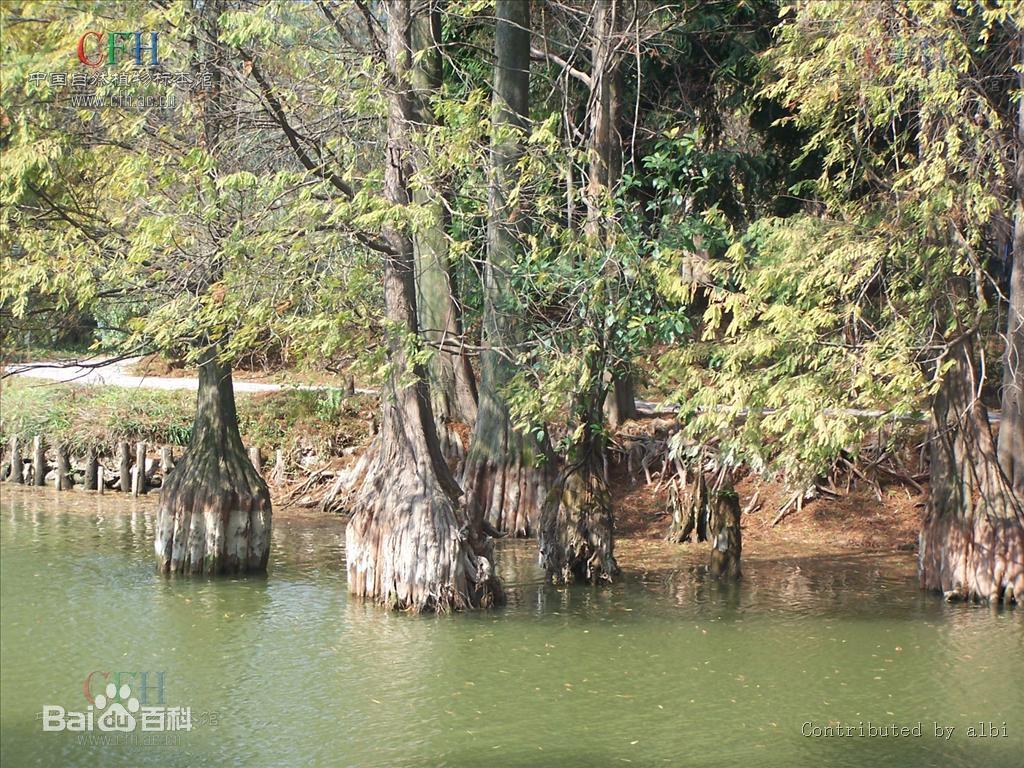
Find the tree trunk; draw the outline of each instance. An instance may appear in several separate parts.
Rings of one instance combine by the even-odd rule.
[[[71,464],[68,446],[63,443],[59,443],[56,447],[56,471],[55,486],[58,491],[70,490],[73,486],[73,479],[71,473]]]
[[[741,511],[738,497],[731,482],[725,482],[724,475],[721,482],[717,483],[711,493],[711,503],[710,524],[712,549],[708,571],[714,576],[732,579],[739,579],[741,575],[740,563],[742,550]]]
[[[174,462],[173,449],[169,446],[164,446],[161,448],[160,459],[161,483],[162,487],[166,485],[167,479],[174,466]]]
[[[604,395],[601,377],[593,361],[596,353],[590,359],[592,389],[576,395],[577,420],[584,425],[583,437],[572,447],[566,466],[548,496],[542,514],[539,536],[540,560],[549,579],[556,583],[584,582],[589,583],[609,582],[620,572],[614,556],[613,518],[610,495],[604,476],[603,458],[606,445],[602,425],[601,411]]]
[[[144,495],[147,491],[146,462],[146,444],[141,442],[136,444],[134,473],[132,480],[132,492],[133,496]]]
[[[576,453],[556,482],[545,503],[539,531],[540,560],[547,576],[555,583],[590,583],[609,582],[620,572],[614,554],[613,518],[610,495],[604,477],[598,438],[593,438],[576,447]]]
[[[711,514],[710,494],[702,467],[698,465],[693,471],[693,482],[689,481],[689,471],[683,469],[670,481],[669,492],[669,499],[672,516],[672,520],[667,540],[673,543],[689,542],[692,535],[696,532],[698,543],[707,540],[708,521]]]
[[[484,521],[500,531],[526,536],[535,530],[548,489],[553,461],[547,442],[514,429],[503,392],[515,374],[515,367],[499,350],[511,348],[519,338],[514,310],[507,309],[510,297],[507,269],[524,252],[523,231],[525,212],[509,205],[509,189],[514,186],[514,167],[521,154],[528,119],[530,35],[529,4],[515,0],[500,0],[496,3],[495,58],[487,236],[487,259],[484,276],[483,347],[481,362],[480,407],[463,473],[466,505],[473,520]]]
[[[472,426],[477,416],[477,392],[475,378],[467,355],[463,353],[463,332],[458,295],[449,262],[445,211],[439,200],[440,192],[419,188],[413,191],[413,203],[429,211],[429,223],[420,223],[413,235],[417,315],[421,335],[435,349],[427,367],[432,406],[445,456],[462,458],[463,449],[459,437],[449,426],[454,421]],[[437,0],[428,0],[428,7],[412,19],[411,33],[414,55],[410,76],[417,125],[428,125],[436,121],[429,100],[440,88],[442,79],[441,56],[441,18]]]
[[[47,471],[47,467],[45,455],[45,447],[41,436],[36,435],[33,442],[33,485],[40,487],[44,487]]]
[[[119,469],[120,473],[119,482],[119,488],[121,492],[126,493],[131,492],[131,453],[129,443],[122,441],[119,445]]]
[[[626,421],[637,417],[637,413],[633,376],[627,366],[612,370],[612,380],[605,402],[605,416],[611,429],[616,429]]]
[[[1015,179],[1016,205],[1013,234],[1012,264],[1010,280],[1005,353],[1003,358],[1004,370],[1001,404],[1001,419],[998,437],[998,453],[1000,464],[1017,497],[1024,498],[1024,97],[1018,100],[1018,122],[1016,134],[1016,167]],[[1019,92],[1024,94],[1024,30],[1018,36],[1018,50],[1020,55]]]
[[[467,518],[456,502],[460,492],[440,449],[424,371],[408,359],[402,333],[392,331],[388,339],[390,373],[382,401],[381,428],[363,460],[351,496],[352,517],[346,529],[346,554],[349,592],[397,609],[440,611],[491,605],[501,600],[500,586],[492,571],[487,542]],[[386,199],[395,206],[409,205],[407,126],[413,114],[408,76],[411,58],[410,0],[388,0],[387,9],[389,82],[388,141],[384,183]],[[384,290],[386,314],[394,327],[411,336],[417,333],[416,295],[412,238],[407,230],[390,223],[383,234],[392,252],[385,261]]]
[[[601,80],[607,82],[607,92],[598,87],[596,95],[603,105],[593,117],[604,124],[592,130],[592,139],[595,143],[591,158],[597,158],[602,167],[593,181],[605,188],[600,194],[612,195],[622,177],[622,158],[621,113],[623,85],[622,67],[612,51],[610,38],[618,27],[617,14],[621,12],[620,4],[615,0],[600,19],[595,15],[595,32],[607,39],[595,58],[595,72],[591,75],[596,79],[599,67]],[[626,421],[637,417],[633,374],[629,361],[619,361],[611,367],[611,381],[605,401],[605,416],[611,429],[616,429]]]
[[[986,408],[979,397],[974,353],[970,339],[961,339],[949,350],[954,364],[945,374],[932,406],[930,494],[919,542],[919,571],[922,588],[943,592],[949,598],[1017,602],[1024,600],[1024,510],[1021,496],[1015,494],[999,463]]]
[[[160,570],[165,573],[207,575],[265,572],[269,555],[272,515],[268,488],[250,462],[239,434],[230,368],[216,360],[216,351],[212,349],[200,365],[196,415],[187,452],[167,477],[160,494],[155,547]]]
[[[540,531],[541,561],[549,578],[556,582],[584,581],[589,582],[609,581],[619,572],[614,556],[613,516],[604,474],[605,445],[603,408],[607,395],[605,380],[608,375],[607,332],[603,310],[590,319],[600,350],[587,356],[586,386],[575,394],[574,412],[584,434],[571,449],[567,464],[545,504]],[[614,73],[613,36],[620,8],[618,0],[594,4],[592,15],[588,150],[587,217],[585,232],[590,248],[610,253],[611,238],[606,215],[613,169],[618,168],[621,158],[613,148],[611,115]]]

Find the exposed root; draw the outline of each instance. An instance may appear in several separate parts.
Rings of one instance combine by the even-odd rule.
[[[669,482],[669,500],[672,518],[670,529],[666,538],[669,542],[678,543],[689,542],[695,530],[698,542],[706,541],[709,517],[711,512],[709,492],[703,471],[697,470],[691,472],[684,469]]]

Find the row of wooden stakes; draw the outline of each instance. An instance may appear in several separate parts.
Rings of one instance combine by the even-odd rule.
[[[129,442],[121,441],[114,456],[117,470],[107,470],[98,451],[91,448],[85,452],[83,489],[103,493],[109,489],[138,496],[147,493],[150,488],[161,486],[176,463],[171,445],[160,448],[159,460],[146,462],[149,446],[144,442],[135,443],[134,450]],[[0,479],[19,484],[45,487],[49,473],[45,444],[41,436],[34,436],[30,455],[23,458],[20,438],[16,435],[11,438],[6,458],[0,466]],[[55,472],[51,482],[57,490],[69,490],[75,486],[74,471],[70,450],[66,444],[58,443],[55,448],[56,458]],[[283,451],[277,450],[270,482],[278,484],[285,480],[285,463]],[[251,446],[248,451],[250,459],[258,472],[263,473],[263,456],[258,446]]]

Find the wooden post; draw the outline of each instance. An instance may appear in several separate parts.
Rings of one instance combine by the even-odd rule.
[[[252,463],[258,474],[262,475],[262,456],[258,445],[251,445],[248,452],[250,460]]]
[[[161,449],[160,459],[161,475],[164,485],[165,484],[169,473],[174,467],[173,449],[169,446],[163,446]]]
[[[126,442],[121,442],[119,446],[119,457],[120,469],[119,488],[121,492],[126,493],[131,492],[131,474],[130,476],[131,464],[130,445]]]
[[[275,465],[271,477],[272,484],[279,485],[283,483],[285,479],[285,462],[283,450],[277,449],[275,453]]]
[[[33,443],[33,484],[36,486],[45,486],[45,481],[46,471],[45,450],[41,436],[35,435]]]
[[[98,493],[103,494],[105,493],[105,470],[102,464],[98,464],[97,469],[97,487]]]
[[[62,491],[71,489],[73,485],[73,480],[71,476],[71,469],[68,449],[65,443],[58,443],[56,450],[57,454],[57,465],[55,482],[55,486],[58,491]]]
[[[85,462],[85,474],[84,489],[93,491],[97,490],[97,478],[98,462],[96,448],[91,447],[87,450]]]
[[[146,493],[146,444],[142,442],[136,444],[136,453],[132,492],[133,496],[138,496]]]
[[[11,482],[15,483],[24,484],[24,479],[23,466],[21,458],[18,436],[14,435],[11,439],[10,445],[11,455],[11,469],[9,477]]]

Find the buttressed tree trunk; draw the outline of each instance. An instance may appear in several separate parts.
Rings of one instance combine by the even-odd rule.
[[[384,295],[388,320],[400,331],[389,334],[388,347],[390,374],[382,400],[381,429],[361,462],[350,502],[353,514],[346,530],[346,554],[349,592],[397,609],[441,611],[492,605],[501,600],[500,585],[492,570],[487,541],[470,522],[456,501],[461,493],[442,455],[423,369],[412,364],[405,351],[404,336],[417,333],[416,295],[412,238],[407,229],[391,224],[383,233],[392,253],[385,258]],[[409,205],[407,127],[413,115],[409,78],[411,58],[411,20],[409,0],[389,0],[387,7],[389,86],[388,137],[384,189],[388,201],[397,207]]]
[[[575,394],[573,410],[583,429],[582,436],[570,450],[568,460],[544,506],[540,531],[541,561],[549,578],[556,582],[584,581],[589,582],[609,581],[619,572],[614,556],[613,520],[610,495],[605,481],[603,464],[605,447],[603,407],[608,393],[604,380],[606,373],[604,349],[587,357],[589,387]],[[618,0],[594,3],[591,34],[591,63],[589,110],[587,210],[586,234],[590,247],[607,251],[611,243],[606,217],[611,168],[620,161],[612,152],[611,104],[613,88],[613,36],[619,10]]]
[[[1024,599],[1024,498],[1013,489],[999,461],[986,408],[980,399],[976,360],[969,337],[956,342],[949,352],[954,364],[945,375],[932,407],[930,493],[919,544],[919,571],[922,588],[943,592],[949,598],[1017,602]]]
[[[166,573],[215,575],[265,572],[269,554],[272,519],[269,490],[248,458],[239,433],[230,367],[219,362],[217,344],[210,344],[200,362],[196,414],[188,452],[168,476],[162,488],[158,510],[155,549],[160,569]],[[230,148],[233,138],[227,130],[227,97],[223,89],[219,20],[225,6],[223,0],[195,1],[189,5],[195,28],[187,40],[191,50],[193,71],[208,70],[213,86],[200,96],[197,143],[224,169],[223,153]],[[197,274],[197,289],[207,289],[221,278],[224,265],[218,248],[234,223],[210,200],[212,216],[204,228],[213,236],[207,263]],[[122,467],[122,484],[128,473]]]
[[[463,352],[464,342],[458,294],[449,261],[445,211],[436,190],[414,189],[412,202],[429,210],[430,224],[420,224],[413,237],[417,310],[420,333],[436,349],[427,367],[432,404],[444,455],[461,458],[463,451],[458,436],[448,427],[453,421],[473,425],[477,414],[477,388],[469,357]],[[413,16],[411,33],[414,56],[410,74],[417,125],[429,125],[435,121],[429,99],[440,89],[442,78],[441,54],[441,32],[439,0],[426,0],[426,10]]]
[[[217,362],[215,350],[200,365],[196,415],[188,451],[166,479],[160,495],[155,546],[160,570],[166,573],[208,575],[265,572],[268,560],[272,522],[271,503],[268,488],[249,460],[239,434],[230,367]]]
[[[712,575],[724,578],[737,579],[741,576],[740,564],[742,549],[741,512],[738,496],[731,482],[723,472],[711,492],[711,508],[709,518],[712,548],[709,566],[709,571]]]
[[[530,35],[529,3],[512,0],[496,1],[495,60],[486,265],[484,279],[484,307],[479,410],[463,472],[467,508],[474,520],[485,521],[497,530],[524,537],[534,531],[548,489],[553,461],[548,444],[513,428],[503,391],[515,374],[514,365],[497,350],[511,346],[518,338],[514,311],[504,309],[509,300],[507,269],[523,251],[524,211],[510,209],[509,193],[515,184],[513,167],[521,154],[528,114]]]

